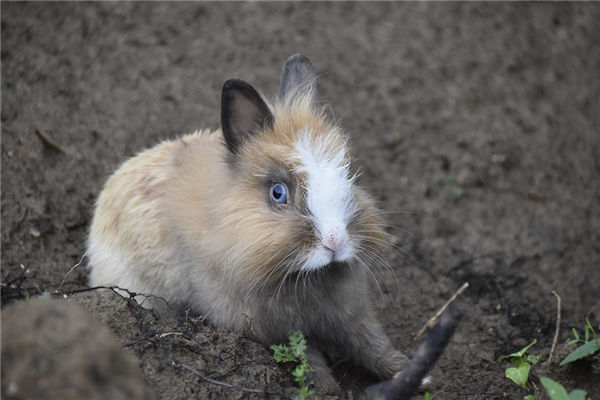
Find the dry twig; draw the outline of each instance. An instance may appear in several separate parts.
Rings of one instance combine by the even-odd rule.
[[[465,282],[457,291],[438,311],[431,319],[430,318],[414,338],[417,339],[428,329],[432,329],[435,325],[437,321],[446,309],[456,298],[468,288],[469,284],[468,282]]]
[[[192,373],[204,381],[231,389],[249,393],[266,395],[267,396],[278,396],[281,398],[290,399],[290,397],[284,393],[277,391],[271,391],[264,389],[254,389],[232,384],[225,382],[219,381],[208,377],[191,367],[185,364],[179,364],[173,361],[170,364],[174,367],[178,368],[182,368]]]
[[[66,154],[67,153],[66,149],[54,141],[51,137],[39,130],[39,129],[35,128],[34,131],[37,136],[47,145],[62,153]]]
[[[548,365],[551,363],[556,344],[557,344],[559,334],[561,319],[561,298],[556,291],[553,290],[552,293],[557,299],[557,318],[555,332],[550,352],[548,359],[545,364]]]
[[[67,278],[73,270],[80,266],[87,254],[87,252],[84,252],[79,261],[74,265],[71,268],[67,273],[64,278],[60,284],[58,289],[60,290],[65,282]]]

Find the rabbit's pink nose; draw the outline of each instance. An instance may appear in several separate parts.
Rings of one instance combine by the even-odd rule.
[[[327,231],[324,235],[322,240],[323,246],[334,253],[339,252],[345,246],[348,239],[347,235],[348,234],[344,231],[337,228],[333,229]]]

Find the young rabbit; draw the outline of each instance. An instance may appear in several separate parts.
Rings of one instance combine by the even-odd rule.
[[[407,364],[407,358],[393,347],[371,309],[370,264],[380,259],[379,251],[387,241],[374,202],[356,183],[350,168],[349,146],[342,130],[317,106],[315,69],[306,56],[292,55],[283,68],[279,95],[272,105],[267,103],[251,85],[239,79],[228,80],[223,86],[221,108],[221,130],[198,132],[173,141],[166,141],[128,160],[111,176],[97,202],[89,239],[90,285],[115,285],[135,292],[160,296],[172,304],[185,304],[208,317],[213,324],[239,331],[267,345],[286,342],[291,330],[302,330],[309,343],[308,355],[316,368],[316,383],[331,380],[321,351],[332,357],[347,357],[382,379],[389,379]],[[145,306],[157,305],[147,300]]]

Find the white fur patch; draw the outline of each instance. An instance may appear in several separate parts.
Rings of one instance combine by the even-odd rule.
[[[146,288],[139,286],[139,280],[129,265],[132,260],[127,257],[119,250],[99,239],[93,234],[89,238],[88,247],[89,263],[90,273],[89,282],[90,286],[101,286],[105,285],[110,286],[114,285],[135,292],[143,292]]]
[[[423,378],[420,385],[423,389],[424,386],[425,388],[429,386],[433,383],[433,378],[429,375]],[[393,377],[393,379],[395,379],[402,375],[400,374],[404,371],[398,371]]]
[[[296,168],[297,172],[306,174],[306,180],[307,206],[311,213],[311,218],[320,242],[317,247],[311,250],[304,261],[302,269],[307,270],[317,269],[334,261],[344,262],[350,259],[355,253],[347,232],[347,224],[355,211],[355,207],[352,202],[352,187],[353,179],[349,177],[349,164],[346,159],[346,146],[333,146],[334,134],[314,137],[308,131],[304,130],[298,132],[298,138],[294,145],[294,157],[298,160],[300,165]]]

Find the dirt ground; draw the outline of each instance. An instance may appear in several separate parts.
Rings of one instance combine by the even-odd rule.
[[[433,399],[520,399],[527,393],[503,377],[506,365],[496,360],[538,338],[533,351],[547,359],[556,323],[556,303],[552,289],[562,296],[561,345],[569,338],[571,327],[583,328],[587,316],[598,325],[600,309],[600,5],[592,3],[513,4],[368,3],[1,3],[1,98],[2,306],[39,293],[85,289],[87,275],[83,265],[66,274],[82,258],[94,201],[108,175],[125,159],[161,140],[206,127],[218,128],[221,84],[232,76],[243,78],[268,95],[275,94],[283,61],[298,51],[312,59],[321,75],[320,93],[352,138],[354,155],[363,172],[361,181],[379,201],[398,247],[384,256],[394,270],[380,273],[382,288],[376,307],[394,344],[411,355],[418,343],[413,336],[464,281],[471,285],[459,300],[464,315],[455,336],[434,370]],[[295,393],[289,368],[274,364],[266,347],[187,315],[160,316],[136,308],[108,290],[69,295],[110,328],[129,352],[137,356],[145,380],[162,399],[263,397],[208,383],[179,365],[185,364],[214,379],[251,388]],[[556,364],[542,371],[571,389],[584,388],[592,399],[600,399],[600,378],[579,365],[560,368]],[[335,368],[348,396],[371,380],[343,362]],[[59,145],[54,147],[40,137],[45,135]]]

